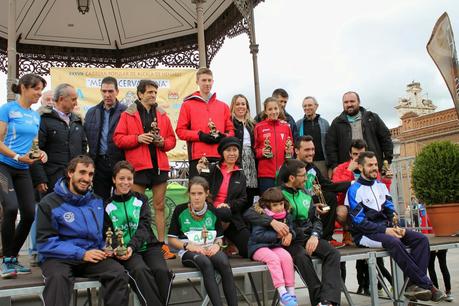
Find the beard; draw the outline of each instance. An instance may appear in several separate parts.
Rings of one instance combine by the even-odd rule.
[[[367,180],[371,180],[372,181],[377,179],[377,174],[378,174],[377,170],[373,170],[366,172],[368,171],[363,170],[362,175],[363,173],[363,175]]]
[[[352,116],[356,116],[354,115],[358,114],[359,110],[359,107],[355,107],[357,108],[350,108],[346,109],[346,111],[347,115]]]
[[[84,190],[79,188],[77,184],[78,183],[76,183],[72,181],[71,183],[74,191],[78,194],[80,195],[84,195],[89,189],[90,188],[88,184],[88,187]]]

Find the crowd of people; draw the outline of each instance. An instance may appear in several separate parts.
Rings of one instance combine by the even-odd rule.
[[[100,279],[105,305],[128,305],[128,283],[136,293],[142,305],[168,305],[173,275],[165,261],[179,256],[183,266],[199,268],[212,305],[223,305],[214,272],[221,274],[223,291],[228,305],[238,305],[238,299],[228,256],[239,256],[266,263],[282,304],[288,306],[298,305],[294,275],[297,270],[308,288],[311,305],[340,305],[341,282],[346,280],[346,268],[337,249],[349,244],[365,247],[384,247],[411,280],[404,294],[411,299],[439,301],[446,298],[452,299],[449,282],[446,289],[448,296],[438,289],[436,277],[432,282],[427,275],[430,251],[427,238],[419,233],[399,227],[394,221],[397,215],[389,193],[392,174],[390,168],[393,146],[389,130],[378,115],[362,107],[358,93],[350,91],[342,95],[343,111],[330,123],[317,113],[319,102],[310,95],[303,100],[304,116],[297,121],[285,110],[289,95],[284,89],[278,88],[263,103],[264,110],[253,119],[247,98],[241,94],[234,95],[230,106],[218,99],[212,89],[214,80],[212,71],[203,67],[196,72],[197,91],[185,98],[181,107],[175,131],[167,113],[157,101],[158,84],[151,80],[140,80],[137,89],[137,100],[128,106],[118,102],[118,83],[114,77],[105,77],[101,83],[102,101],[88,110],[84,119],[74,111],[78,100],[76,89],[70,84],[58,84],[52,92],[41,93],[47,84],[42,77],[32,74],[24,75],[13,88],[19,98],[0,107],[0,199],[4,213],[1,231],[3,246],[2,279],[32,272],[30,268],[18,260],[18,253],[30,232],[32,239],[32,264],[37,263],[41,268],[45,284],[43,298],[46,305],[69,305],[74,277],[82,276]],[[188,203],[175,207],[167,234],[164,210],[167,185],[170,168],[167,152],[176,147],[176,136],[187,143],[189,163]],[[368,265],[360,260],[357,265],[360,293],[368,293]],[[312,262],[313,256],[322,259],[322,276],[318,278]],[[344,229],[343,241],[336,241],[333,236],[337,223]],[[391,275],[379,260],[378,265],[391,283]],[[42,97],[42,105],[37,112],[30,108]],[[145,195],[146,188],[152,191],[151,207]],[[154,235],[151,209],[155,211]],[[19,209],[21,222],[15,224]],[[436,256],[443,262],[443,253]]]

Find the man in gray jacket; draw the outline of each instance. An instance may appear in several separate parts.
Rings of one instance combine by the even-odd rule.
[[[324,177],[328,177],[327,158],[325,147],[326,136],[329,128],[329,122],[318,114],[317,111],[319,105],[316,99],[311,96],[304,97],[303,103],[304,117],[296,122],[297,129],[299,137],[306,135],[310,135],[312,137],[315,148],[314,164],[320,171]]]

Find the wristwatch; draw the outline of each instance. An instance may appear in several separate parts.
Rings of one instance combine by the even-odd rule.
[[[20,155],[18,154],[16,154],[13,158],[14,160],[18,162],[19,160]]]
[[[187,247],[189,243],[188,242],[184,242],[183,245],[183,250],[187,250]]]

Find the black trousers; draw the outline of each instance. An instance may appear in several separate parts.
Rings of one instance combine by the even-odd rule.
[[[311,305],[316,305],[320,302],[326,300],[333,303],[338,304],[340,303],[341,292],[340,259],[340,253],[334,248],[324,239],[319,239],[319,242],[315,252],[311,255],[319,257],[322,261],[322,283],[319,279],[314,269],[311,257],[306,254],[304,242],[296,242],[287,249],[292,256],[296,268],[299,272],[303,280],[308,287]]]
[[[435,270],[435,258],[438,257],[439,264],[440,268],[443,278],[446,292],[450,292],[451,290],[451,285],[450,274],[447,265],[446,254],[447,256],[447,250],[441,250],[437,251],[431,251],[430,253],[429,270],[429,275],[431,280],[435,287],[439,288],[437,276]]]
[[[215,306],[223,306],[222,300],[221,300],[217,283],[215,277],[215,270],[218,271],[222,278],[222,285],[224,293],[228,306],[234,306],[238,305],[237,293],[230,264],[228,258],[224,253],[220,251],[213,256],[209,257],[188,251],[189,252],[184,253],[182,259],[182,264],[185,266],[198,268],[202,274],[205,288],[211,302]]]
[[[84,277],[96,279],[102,283],[102,292],[105,306],[128,306],[129,302],[129,296],[128,277],[122,265],[110,258],[97,263],[89,263],[77,261],[54,259],[47,259],[41,266],[43,276],[45,283],[45,287],[43,294],[44,304],[47,306],[62,306],[69,305],[74,283],[74,277]]]
[[[235,244],[239,251],[239,255],[244,258],[248,258],[248,241],[250,237],[250,232],[248,228],[245,228],[238,230],[232,222],[228,227],[224,232],[224,236],[228,239]]]
[[[95,162],[95,170],[93,182],[93,187],[94,193],[106,200],[110,197],[111,193],[112,185],[112,180],[113,168],[114,164],[111,161],[108,155],[101,156],[97,156]]]
[[[336,216],[337,202],[336,197],[336,193],[331,192],[323,191],[324,197],[327,203],[330,207],[329,213],[320,217],[323,225],[323,231],[322,238],[327,241],[331,240],[333,235],[334,231]]]
[[[3,208],[3,220],[1,228],[1,235],[3,247],[3,256],[8,257],[17,256],[20,249],[26,240],[35,216],[35,205],[34,190],[29,170],[17,169],[0,163],[0,197]],[[21,217],[19,223],[16,228],[15,222],[17,217],[18,209]]]
[[[167,305],[169,298],[172,282],[172,273],[169,271],[161,250],[161,245],[156,245],[143,252],[134,253],[127,261],[118,261],[126,268],[130,281],[131,287],[136,293],[141,304],[145,306]]]

